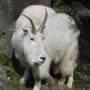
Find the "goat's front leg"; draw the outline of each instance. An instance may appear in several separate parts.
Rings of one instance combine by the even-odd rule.
[[[32,71],[35,81],[34,87],[33,90],[40,90],[41,88],[41,84],[40,73],[39,66],[37,65],[33,67],[32,66]]]
[[[23,77],[21,78],[19,82],[21,86],[25,85],[27,80],[28,80],[29,74],[29,69],[25,69]]]
[[[34,86],[33,90],[40,90],[41,88],[41,80],[37,81],[36,80]]]
[[[55,85],[55,81],[53,77],[49,74],[47,76],[47,85]]]
[[[70,88],[72,88],[73,80],[73,75],[70,75],[68,78],[67,82],[67,86]]]

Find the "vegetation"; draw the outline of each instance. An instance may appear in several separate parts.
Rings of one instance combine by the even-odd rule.
[[[14,90],[21,90],[25,89],[23,90],[30,90],[30,88],[28,89],[25,87],[20,87],[19,84],[20,75],[18,74],[17,74],[12,65],[11,56],[6,53],[2,52],[0,52],[0,62],[4,67],[5,71],[7,75],[7,77],[13,89]],[[23,88],[23,89],[22,89],[22,88]]]
[[[28,88],[24,86],[22,87],[19,86],[19,80],[21,76],[18,74],[17,74],[12,65],[11,56],[6,53],[4,53],[0,52],[0,63],[3,64],[5,70],[7,75],[8,81],[9,79],[11,86],[12,84],[13,90],[22,90],[22,89],[26,90],[30,90],[30,87]],[[81,64],[84,62],[81,63],[82,62],[78,62],[78,66],[76,70],[75,71],[75,77],[74,86],[74,90],[76,90],[77,87],[77,90],[82,90],[80,89],[84,90],[82,89],[89,90],[90,86],[90,75],[89,68],[90,68],[89,64],[88,64],[85,62],[84,61],[85,64]],[[50,87],[49,86],[50,90],[55,90],[55,88],[59,89],[55,86],[54,87]],[[86,67],[86,63],[87,65]]]

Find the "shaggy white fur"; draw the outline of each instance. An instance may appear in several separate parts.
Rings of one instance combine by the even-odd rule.
[[[67,85],[70,89],[72,87],[73,79],[73,73],[76,66],[76,60],[78,56],[78,39],[80,32],[75,23],[73,19],[69,16],[64,13],[59,13],[61,14],[55,14],[55,15],[50,17],[47,21],[45,31],[44,29],[44,34],[45,40],[43,41],[43,45],[45,49],[44,49],[48,56],[50,60],[52,60],[57,66],[56,65],[55,70],[54,72],[58,73],[59,71],[62,75],[61,81],[58,82],[64,83],[67,77],[68,77],[67,84]]]
[[[78,56],[78,38],[80,33],[73,19],[69,16],[63,13],[59,14],[56,14],[55,11],[50,8],[45,6],[36,5],[34,6],[30,6],[24,9],[20,16],[19,17],[16,22],[16,29],[13,35],[12,40],[12,47],[15,53],[15,55],[20,61],[23,66],[26,69],[23,77],[20,81],[21,84],[25,84],[26,81],[28,76],[28,69],[31,68],[35,79],[35,84],[33,90],[40,90],[41,86],[41,84],[40,80],[44,78],[52,78],[49,74],[50,64],[51,66],[52,61],[57,65],[54,69],[53,71],[56,73],[61,73],[62,75],[62,77],[60,81],[59,79],[59,84],[64,83],[68,76],[67,85],[70,89],[72,87],[73,79],[73,73],[76,66],[76,60]],[[23,14],[31,18],[36,28],[37,29],[38,29],[42,22],[45,16],[45,9],[47,10],[48,16],[47,20],[43,33],[38,33],[38,30],[36,35],[34,35],[31,33],[32,29],[32,26],[30,22],[27,18],[22,15]],[[46,59],[44,63],[40,65],[36,65],[35,62],[35,60],[33,54],[37,54],[38,57],[38,53],[45,55],[44,54],[46,55]],[[36,39],[36,42],[31,42],[29,37],[32,37]],[[24,36],[23,31],[23,29],[28,31],[28,35]],[[40,51],[37,53],[37,52],[34,51]],[[36,49],[33,47],[37,47]]]

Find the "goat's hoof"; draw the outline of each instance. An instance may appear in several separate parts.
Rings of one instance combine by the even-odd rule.
[[[67,87],[70,89],[72,89],[72,85],[71,84],[67,84]]]
[[[61,85],[65,84],[64,83],[64,81],[60,80],[59,80],[58,84]]]
[[[32,90],[39,90],[41,89],[35,88]]]
[[[19,82],[20,86],[24,86],[26,83],[24,79],[25,78],[21,78]]]

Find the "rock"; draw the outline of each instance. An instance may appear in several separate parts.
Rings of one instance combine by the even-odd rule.
[[[49,86],[49,90],[71,90],[65,85],[55,85],[50,87]]]
[[[10,0],[0,0],[0,51],[4,51],[2,52],[6,51],[5,52],[9,51],[10,43],[10,38],[12,30],[10,28],[12,25],[12,9],[11,11],[12,7],[11,9],[11,4]]]
[[[6,74],[1,64],[0,65],[0,90],[11,90],[11,87],[9,82],[6,76]]]
[[[43,4],[44,5],[52,7],[51,6],[51,0],[39,0],[39,4]]]
[[[0,26],[0,52],[10,53],[11,49],[11,36],[14,28],[11,28],[12,24],[11,26],[7,26],[5,25],[2,29]],[[6,27],[5,28],[5,26],[6,26]]]
[[[48,86],[42,85],[42,86],[41,90],[71,90],[65,85],[56,85]]]
[[[90,9],[87,8],[82,4],[78,2],[72,2],[72,8],[79,16],[86,17],[90,17]]]
[[[41,90],[49,90],[47,86],[46,85],[42,85],[41,88]]]

